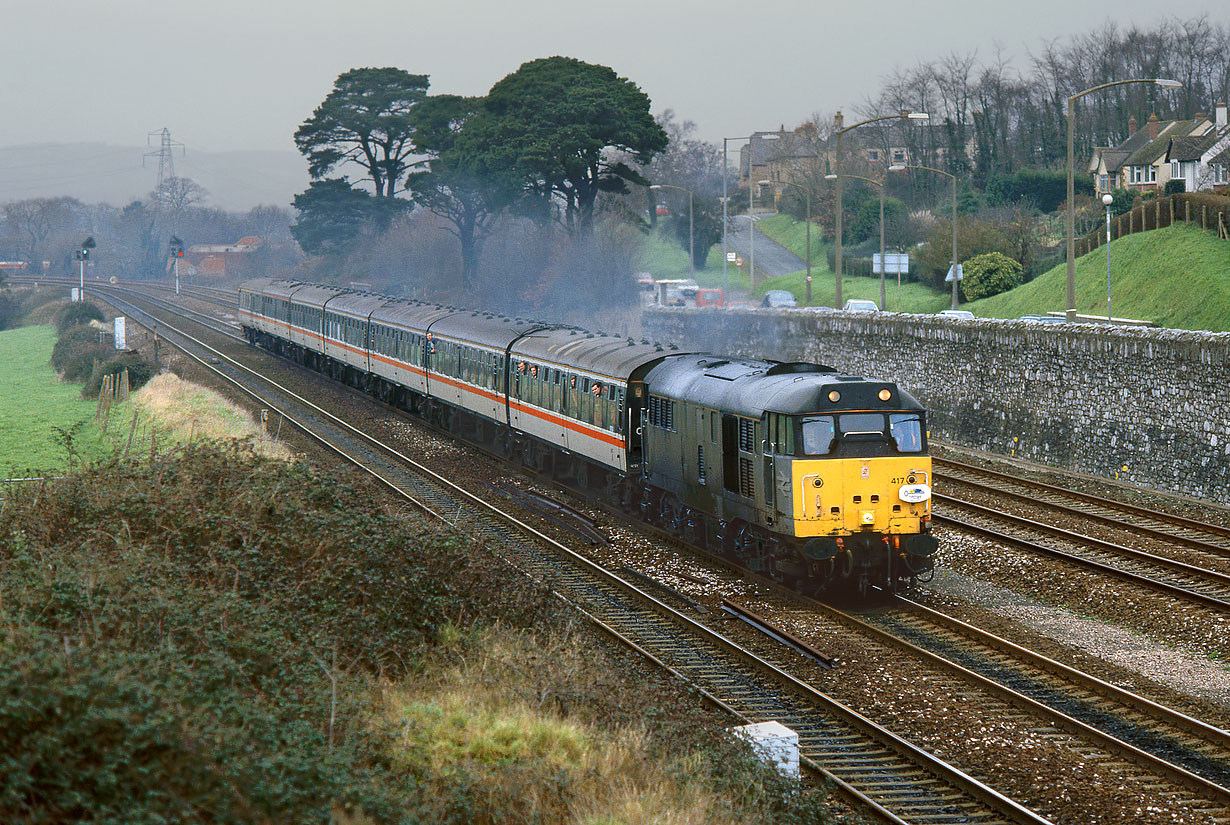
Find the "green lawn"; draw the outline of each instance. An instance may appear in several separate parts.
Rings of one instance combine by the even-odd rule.
[[[3,402],[0,406],[0,473],[7,477],[26,473],[55,472],[65,468],[70,461],[63,433],[70,433],[73,446],[85,458],[99,457],[105,452],[93,423],[96,402],[80,398],[81,384],[62,383],[48,361],[56,338],[55,328],[48,326],[31,326],[0,332],[0,379],[4,383]]]
[[[723,284],[722,249],[720,240],[710,249],[705,268],[696,270],[694,275],[690,272],[687,250],[661,225],[659,231],[648,233],[642,246],[640,265],[642,271],[650,272],[656,279],[673,279],[694,277],[701,286],[722,288]],[[748,289],[748,279],[740,274],[737,267],[730,265],[726,276],[732,289]]]
[[[1111,242],[1110,247],[1112,309],[1115,317],[1151,321],[1168,328],[1219,331],[1230,331],[1230,243],[1196,227],[1177,226],[1134,234]],[[979,316],[1010,317],[1065,309],[1066,297],[1066,265],[1062,263],[1030,282],[1009,292],[969,304],[968,308]],[[1106,246],[1076,260],[1076,308],[1080,314],[1105,315],[1107,308]]]

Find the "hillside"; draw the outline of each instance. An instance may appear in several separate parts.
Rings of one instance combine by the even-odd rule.
[[[1180,225],[1123,237],[1110,243],[1112,308],[1114,317],[1147,320],[1169,328],[1218,331],[1230,331],[1230,243],[1207,231]],[[1043,313],[1066,308],[1066,266],[1062,263],[1032,281],[1009,292],[966,305],[978,316],[1012,318],[1028,313]],[[1106,246],[1076,260],[1076,307],[1080,314],[1105,315],[1107,308]]]

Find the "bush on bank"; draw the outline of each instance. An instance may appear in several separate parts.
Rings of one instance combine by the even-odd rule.
[[[255,456],[240,445],[221,447],[205,442],[135,463],[115,461],[46,485],[10,488],[0,514],[0,738],[0,821],[30,823],[294,822],[568,822],[586,797],[610,796],[583,766],[641,764],[656,755],[684,790],[663,795],[690,801],[693,788],[709,789],[701,814],[671,821],[822,822],[814,799],[787,794],[750,761],[716,751],[679,761],[616,736],[615,760],[555,750],[551,758],[478,759],[465,750],[442,762],[415,757],[416,742],[438,753],[437,740],[403,728],[408,714],[391,712],[388,696],[406,695],[419,714],[448,706],[432,683],[456,690],[460,682],[481,685],[479,696],[521,696],[517,707],[590,726],[578,738],[589,752],[629,719],[639,719],[673,753],[696,754],[704,739],[695,723],[668,721],[648,679],[619,676],[588,653],[565,655],[545,641],[526,642],[503,659],[465,642],[484,626],[560,628],[556,602],[459,536],[384,509],[372,488]],[[509,718],[483,705],[478,727],[506,738]],[[663,821],[634,816],[642,801],[631,799],[618,822]],[[528,804],[522,790],[537,793],[550,804]]]

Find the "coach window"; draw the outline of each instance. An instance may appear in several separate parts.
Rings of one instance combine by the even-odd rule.
[[[565,407],[561,374],[559,370],[554,368],[550,370],[551,376],[552,407],[553,411],[562,412]]]

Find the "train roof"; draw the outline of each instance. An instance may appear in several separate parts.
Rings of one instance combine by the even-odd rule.
[[[276,279],[268,277],[261,277],[263,278],[250,279],[241,284],[238,289],[242,290],[264,293],[276,284],[297,283],[286,279]]]
[[[841,374],[827,366],[797,362],[778,362],[729,359],[707,354],[690,354],[671,357],[651,370],[646,378],[652,393],[758,419],[767,411],[788,414],[818,413],[875,409],[922,410],[917,400],[890,381],[879,381]],[[883,388],[891,392],[890,401],[881,401],[878,396]],[[829,401],[829,393],[836,388],[840,395],[838,402]]]
[[[296,303],[310,305],[314,307],[322,307],[325,303],[343,292],[342,288],[310,284],[303,284],[292,292],[291,298]]]
[[[459,338],[503,351],[514,341],[523,335],[543,326],[536,322],[488,313],[473,311],[450,311],[447,315],[434,322],[430,328],[433,333],[448,337]]]
[[[455,310],[437,305],[406,299],[391,299],[371,313],[371,321],[411,329],[423,333],[435,320],[454,314]]]
[[[640,368],[658,361],[670,354],[659,345],[636,342],[632,339],[591,332],[574,327],[561,326],[537,330],[517,341],[512,350],[513,355],[541,360],[625,381],[639,377]]]
[[[399,300],[388,296],[371,293],[346,291],[342,290],[337,292],[333,297],[328,298],[324,308],[328,311],[366,320],[370,314],[386,306],[395,303]]]

